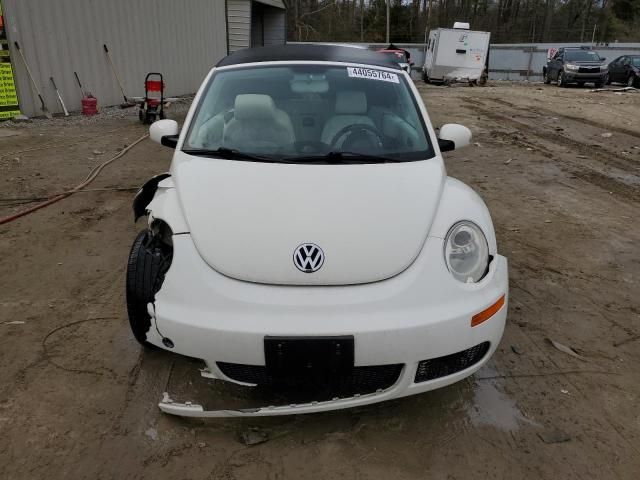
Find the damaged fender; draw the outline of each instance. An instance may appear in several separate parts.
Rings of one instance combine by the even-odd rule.
[[[133,201],[134,223],[141,217],[147,215],[148,213],[147,207],[154,197],[159,183],[172,175],[168,173],[163,173],[153,177],[144,184],[136,194]]]
[[[150,226],[157,220],[161,220],[169,226],[173,235],[189,233],[189,229],[184,219],[172,178],[169,174],[163,174],[155,177],[150,180],[140,189],[133,202],[134,216],[136,221],[142,216],[148,216],[148,223]]]
[[[128,316],[134,336],[143,345],[164,345],[172,349],[171,341],[164,338],[158,329],[155,318],[155,296],[163,284],[165,275],[171,266],[173,255],[173,235],[189,234],[177,197],[173,182],[168,173],[152,177],[138,192],[132,204],[136,221],[141,216],[148,216],[148,227],[140,232],[130,251],[127,268],[127,278],[126,287]]]

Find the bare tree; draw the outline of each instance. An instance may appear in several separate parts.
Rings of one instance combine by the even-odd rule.
[[[456,21],[468,21],[474,29],[491,31],[493,42],[588,42],[595,27],[599,41],[640,41],[640,0],[390,0],[390,40],[395,43],[410,42],[423,43],[425,28],[449,27]],[[384,42],[386,27],[386,0],[284,0],[287,7],[288,39],[295,41],[341,41]]]

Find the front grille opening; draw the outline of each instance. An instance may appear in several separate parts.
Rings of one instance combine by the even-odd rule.
[[[490,349],[490,342],[484,342],[466,350],[456,353],[419,362],[414,382],[419,383],[451,375],[470,367],[480,361]]]
[[[314,395],[314,400],[329,399],[336,397],[349,397],[359,394],[363,395],[390,388],[397,382],[401,374],[404,364],[395,364],[375,366],[365,366],[353,367],[349,373],[322,378],[316,377],[293,376],[278,378],[273,378],[268,374],[265,366],[248,365],[222,362],[217,362],[218,367],[224,375],[236,381],[267,387],[283,393],[292,392],[296,393],[302,391]]]

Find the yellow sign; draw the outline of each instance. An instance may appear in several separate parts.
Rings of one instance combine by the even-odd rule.
[[[9,45],[6,33],[6,27],[2,10],[2,5],[0,0],[0,120],[12,118],[20,114],[12,66],[9,51]]]

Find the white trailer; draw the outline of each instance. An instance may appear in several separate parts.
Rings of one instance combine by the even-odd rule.
[[[469,24],[456,22],[453,29],[441,28],[431,31],[425,49],[423,70],[422,77],[425,82],[441,82],[446,83],[456,81],[476,82],[481,79],[484,71],[489,48],[490,32],[474,31],[469,30]]]

